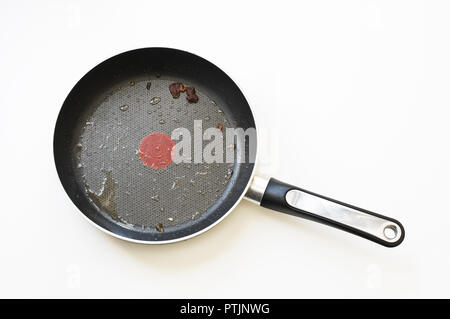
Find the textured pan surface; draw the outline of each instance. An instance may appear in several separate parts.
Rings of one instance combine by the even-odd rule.
[[[141,80],[134,79],[131,86],[128,81],[111,90],[98,105],[92,105],[93,114],[89,116],[83,126],[77,147],[79,157],[75,163],[78,170],[78,180],[101,211],[130,227],[134,226],[154,228],[161,223],[164,228],[185,223],[193,219],[200,218],[223,194],[231,176],[234,163],[173,163],[167,167],[159,169],[150,168],[141,161],[137,153],[141,140],[149,134],[163,133],[171,137],[171,132],[178,128],[186,128],[193,133],[194,120],[202,120],[202,128],[216,128],[219,124],[225,127],[228,123],[223,112],[215,102],[197,90],[199,102],[189,104],[184,95],[174,100],[168,89],[171,83],[182,79],[149,78]],[[222,153],[226,152],[226,145],[222,146]],[[151,100],[160,102],[152,105]],[[202,141],[205,146],[210,141]],[[147,83],[151,84],[148,90]]]
[[[122,237],[142,241],[163,241],[177,239],[195,234],[219,220],[243,194],[253,171],[253,163],[210,164],[174,163],[163,169],[151,169],[143,164],[136,153],[142,138],[152,133],[159,132],[170,135],[173,129],[180,127],[188,128],[192,132],[195,120],[203,120],[203,129],[221,124],[225,127],[254,127],[254,121],[248,104],[236,85],[219,69],[205,60],[186,52],[169,49],[155,48],[130,51],[107,60],[88,73],[75,87],[66,100],[60,113],[55,131],[54,146],[55,160],[59,175],[67,193],[82,212],[99,226]],[[167,87],[175,80],[195,87],[199,97],[198,103],[188,103],[183,95],[174,100]],[[164,232],[157,231],[155,225],[163,224]],[[161,100],[153,106],[151,100],[156,97]],[[125,111],[120,108],[124,105],[128,106]],[[150,90],[145,86],[151,81]],[[224,145],[224,153],[229,145]]]

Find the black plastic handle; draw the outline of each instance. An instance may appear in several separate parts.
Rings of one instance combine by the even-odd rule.
[[[367,239],[387,247],[394,247],[399,245],[403,240],[405,236],[405,231],[401,223],[394,219],[378,214],[320,195],[311,192],[285,183],[275,179],[271,178],[268,183],[262,198],[260,205],[267,208],[324,224],[356,235]]]

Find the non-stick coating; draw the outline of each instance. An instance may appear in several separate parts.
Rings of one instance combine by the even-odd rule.
[[[157,170],[144,166],[136,154],[140,140],[148,134],[162,132],[169,135],[174,127],[186,127],[192,131],[195,119],[203,120],[203,128],[215,126],[220,123],[225,127],[241,127],[245,129],[256,126],[249,106],[240,90],[228,76],[214,65],[195,55],[178,50],[162,48],[148,48],[126,52],[105,61],[86,74],[72,90],[64,103],[59,115],[54,135],[54,155],[59,176],[67,193],[78,208],[97,225],[125,239],[150,242],[175,240],[197,233],[218,221],[242,197],[254,169],[254,163],[210,164],[172,164],[165,168]],[[196,88],[200,102],[189,104],[183,96],[178,99],[172,99],[167,86],[176,80]],[[108,207],[109,199],[104,206],[97,199],[102,192],[113,199],[114,208]],[[161,99],[158,104],[153,105],[149,102],[154,96]],[[157,231],[155,225],[163,224],[164,232]],[[152,83],[150,89],[145,88],[148,82]],[[125,110],[119,108],[126,104]],[[227,179],[231,170],[231,179]]]

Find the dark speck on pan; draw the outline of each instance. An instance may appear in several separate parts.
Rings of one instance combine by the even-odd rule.
[[[196,95],[195,88],[191,87],[187,87],[186,90],[186,95],[187,93],[186,99],[187,99],[189,103],[197,103],[198,101],[198,96]]]
[[[182,83],[176,82],[177,83],[173,83],[169,86],[169,90],[173,98],[179,98],[181,92],[186,92],[186,99],[187,99],[189,103],[197,103],[199,98],[196,94],[195,88],[191,87],[185,87]]]
[[[178,83],[173,83],[169,86],[169,90],[173,98],[178,98],[180,96],[180,92],[183,92],[185,89],[183,85],[184,84]]]
[[[164,229],[162,224],[160,223],[156,226],[156,230],[159,232],[164,232]]]

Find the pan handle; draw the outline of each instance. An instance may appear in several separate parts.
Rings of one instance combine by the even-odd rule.
[[[252,184],[247,192],[246,198],[257,203],[266,208],[303,218],[337,228],[372,241],[387,247],[394,247],[399,245],[403,241],[405,234],[404,228],[401,223],[394,219],[381,215],[299,188],[280,181],[273,178],[268,179],[263,177],[255,176],[253,180]]]

